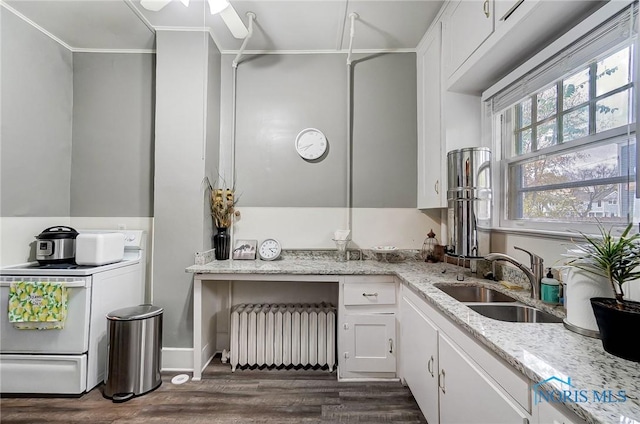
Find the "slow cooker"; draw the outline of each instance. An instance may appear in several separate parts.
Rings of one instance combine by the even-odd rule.
[[[37,241],[36,250],[36,259],[42,265],[56,263],[73,263],[75,258],[75,244],[78,233],[75,229],[65,226],[50,227],[44,230],[36,237]]]

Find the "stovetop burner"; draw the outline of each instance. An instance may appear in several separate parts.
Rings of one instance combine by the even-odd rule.
[[[54,263],[50,264],[34,264],[25,268],[30,269],[44,269],[42,270],[51,269],[63,269],[61,270],[70,269],[84,269],[95,268],[95,266],[87,265],[80,265],[69,263]]]

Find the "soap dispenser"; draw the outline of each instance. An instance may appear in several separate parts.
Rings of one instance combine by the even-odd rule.
[[[554,278],[550,268],[548,268],[548,271],[545,277],[541,279],[541,299],[543,302],[556,304],[559,303],[559,292],[560,284],[558,280]]]

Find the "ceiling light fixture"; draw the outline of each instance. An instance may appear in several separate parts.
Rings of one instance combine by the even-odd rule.
[[[140,2],[141,6],[148,10],[153,11],[159,11],[172,1],[170,0],[141,0]],[[208,0],[210,11],[212,15],[219,13],[228,8],[230,4],[228,0]],[[185,7],[189,7],[190,0],[179,0]]]
[[[144,8],[151,11],[158,11],[165,7],[170,1],[171,0],[141,0],[140,5]]]
[[[209,5],[210,11],[212,15],[219,14],[222,19],[231,32],[234,37],[238,39],[243,39],[248,35],[248,30],[244,23],[228,0],[207,0]],[[171,0],[140,0],[140,5],[144,8],[150,11],[159,11],[171,2]],[[188,7],[190,0],[179,0],[184,6]]]
[[[227,8],[230,4],[228,0],[208,0],[209,5],[210,9],[210,13],[213,15],[221,12]]]

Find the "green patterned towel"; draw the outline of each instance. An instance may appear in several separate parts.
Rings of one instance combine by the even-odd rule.
[[[10,285],[8,311],[9,321],[13,323],[15,328],[20,329],[63,329],[67,313],[68,292],[63,283],[47,282],[14,282]]]

